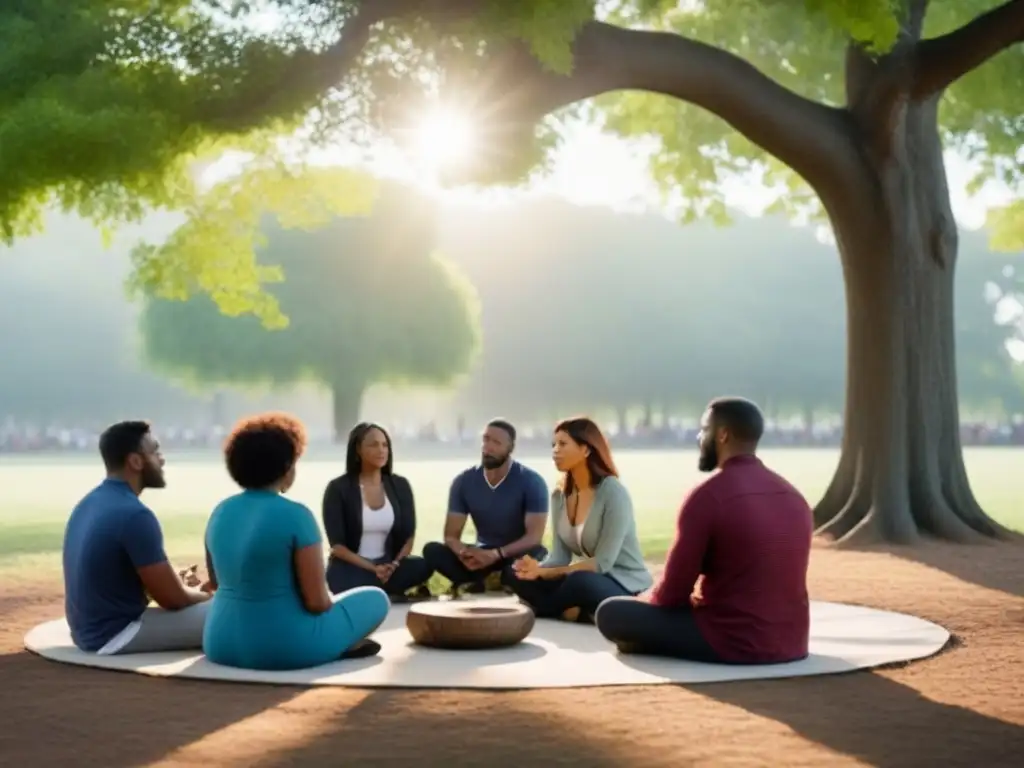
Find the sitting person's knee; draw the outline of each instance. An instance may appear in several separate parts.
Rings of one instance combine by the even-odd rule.
[[[429,542],[423,546],[422,555],[424,560],[432,564],[437,562],[439,558],[443,558],[448,548],[444,543],[438,542]]]
[[[584,588],[593,583],[594,579],[599,577],[599,574],[587,571],[575,571],[566,575],[563,584],[575,589]]]
[[[423,556],[415,559],[408,559],[402,562],[411,570],[417,585],[428,581],[433,574],[433,569],[428,561]]]
[[[594,619],[598,631],[608,639],[613,640],[622,635],[622,627],[634,619],[634,606],[640,604],[634,597],[611,597],[601,602],[597,608]]]
[[[390,598],[384,590],[374,586],[361,586],[349,590],[339,597],[345,608],[354,619],[360,623],[379,625],[387,615],[391,606]]]

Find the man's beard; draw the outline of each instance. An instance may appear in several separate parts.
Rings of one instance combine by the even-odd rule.
[[[486,455],[482,455],[482,464],[485,469],[494,469],[503,465],[508,458],[508,456],[501,457],[497,457]]]
[[[141,484],[143,489],[158,489],[166,487],[166,480],[162,469],[148,464],[144,466],[141,477]]]
[[[699,455],[698,466],[698,471],[705,473],[713,472],[717,467],[718,463],[717,446],[712,442],[705,446],[701,446]]]

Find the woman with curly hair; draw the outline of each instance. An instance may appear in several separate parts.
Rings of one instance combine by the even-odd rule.
[[[278,670],[312,667],[339,659],[375,655],[381,646],[366,638],[384,622],[390,603],[383,589],[362,586],[332,597],[325,580],[322,537],[314,515],[305,505],[283,497],[295,481],[297,463],[306,445],[305,427],[296,419],[286,414],[268,413],[244,419],[237,424],[223,446],[228,473],[243,491],[222,501],[213,512],[206,531],[207,562],[213,599],[204,632],[203,650],[214,663],[240,668]]]
[[[328,585],[334,593],[355,587],[371,585],[383,588],[394,602],[428,599],[430,595],[426,585],[433,571],[423,558],[412,554],[416,529],[415,496],[407,479],[393,472],[393,453],[389,436],[384,428],[374,423],[362,422],[351,430],[348,441],[345,473],[329,482],[325,490],[322,506],[322,521],[331,548],[327,571]]]

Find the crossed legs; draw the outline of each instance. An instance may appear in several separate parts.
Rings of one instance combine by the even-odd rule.
[[[662,656],[709,663],[722,663],[717,655],[700,632],[692,610],[688,607],[668,608],[653,605],[631,597],[615,597],[602,602],[596,612],[595,623],[599,632],[623,652]]]
[[[559,618],[590,623],[602,602],[613,597],[629,596],[629,592],[610,576],[592,572],[578,571],[556,579],[527,581],[518,579],[513,575],[507,584],[521,600],[531,606],[537,618]]]

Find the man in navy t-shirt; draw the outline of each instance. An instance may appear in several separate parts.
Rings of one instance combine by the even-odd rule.
[[[511,459],[515,445],[516,431],[508,421],[496,419],[489,422],[482,436],[481,465],[466,470],[457,476],[451,486],[443,542],[428,543],[423,550],[424,556],[433,569],[450,580],[454,587],[469,585],[471,591],[482,591],[487,574],[501,570],[503,582],[511,578],[511,564],[526,553],[539,560],[548,554],[541,543],[547,522],[550,495],[546,484],[540,474]],[[471,519],[477,535],[475,544],[464,544],[462,537],[467,519]]]
[[[156,516],[138,497],[145,489],[165,487],[162,453],[146,422],[128,420],[109,427],[100,437],[99,447],[108,477],[80,501],[72,512],[65,530],[63,549],[66,617],[74,644],[82,650],[104,654],[149,652],[201,648],[208,593],[187,589],[165,555],[162,531]],[[147,608],[151,596],[159,607]]]

